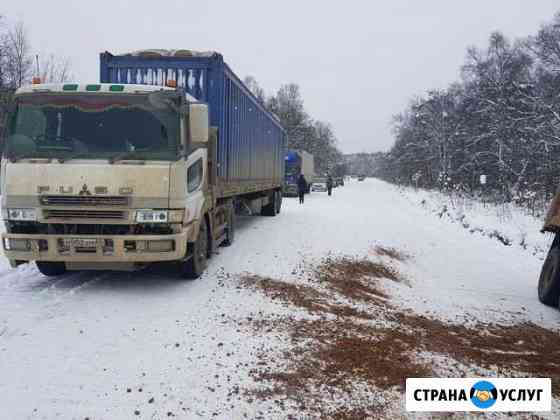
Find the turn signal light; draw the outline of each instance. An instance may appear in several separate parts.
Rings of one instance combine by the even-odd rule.
[[[32,83],[33,85],[37,84],[41,84],[41,80],[40,77],[33,77],[32,79]]]
[[[172,79],[170,79],[166,81],[166,85],[167,87],[176,88],[177,86],[177,81]]]

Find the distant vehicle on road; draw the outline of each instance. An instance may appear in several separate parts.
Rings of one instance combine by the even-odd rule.
[[[365,176],[363,175],[359,175],[358,177],[358,181],[363,181],[365,180]]]
[[[306,151],[300,150],[290,150],[286,152],[285,161],[285,171],[284,194],[286,196],[298,196],[298,191],[297,182],[301,174],[303,174],[308,183],[307,193],[309,193],[315,176],[314,169],[314,156]]]
[[[322,192],[326,192],[327,190],[327,182],[326,178],[315,178],[313,184],[311,188],[312,191]]]

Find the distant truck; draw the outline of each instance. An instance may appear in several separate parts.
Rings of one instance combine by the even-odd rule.
[[[1,164],[2,210],[6,231],[2,236],[4,251],[12,266],[35,260],[40,271],[47,276],[61,275],[67,270],[135,270],[156,262],[173,262],[182,276],[196,279],[206,269],[208,259],[219,245],[231,245],[234,239],[236,208],[248,209],[266,216],[275,216],[281,210],[286,135],[278,119],[264,108],[217,53],[198,53],[190,51],[147,50],[123,55],[100,54],[100,83],[35,84],[18,89],[10,119],[6,149]]]
[[[297,195],[298,191],[297,185],[297,181],[300,175],[303,174],[308,183],[306,192],[309,193],[311,189],[315,175],[314,168],[314,158],[312,154],[302,150],[288,150],[285,157],[285,172],[284,195],[289,196]]]

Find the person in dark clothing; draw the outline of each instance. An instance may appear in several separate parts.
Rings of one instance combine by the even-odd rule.
[[[332,177],[329,175],[327,178],[326,186],[327,186],[328,195],[330,196],[332,195],[333,181]]]
[[[304,195],[307,189],[307,182],[303,174],[300,174],[300,175],[297,182],[299,201],[299,203],[302,204],[304,203]]]

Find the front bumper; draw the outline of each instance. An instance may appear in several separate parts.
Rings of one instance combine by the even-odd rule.
[[[187,246],[187,230],[178,234],[166,235],[52,235],[30,234],[12,234],[6,233],[2,234],[2,246],[6,257],[11,260],[30,261],[50,261],[104,263],[134,262],[143,263],[178,260],[182,259],[186,256]],[[61,241],[71,242],[76,239],[95,240],[95,246],[82,249],[72,245],[61,247]],[[16,239],[28,241],[28,249],[24,250],[7,249],[5,240]],[[173,241],[172,250],[156,251],[147,244],[160,241]],[[130,243],[135,243],[135,248],[131,250]],[[107,241],[112,242],[112,247],[107,246]],[[125,242],[129,246],[125,248]],[[143,243],[144,246],[136,246]]]

